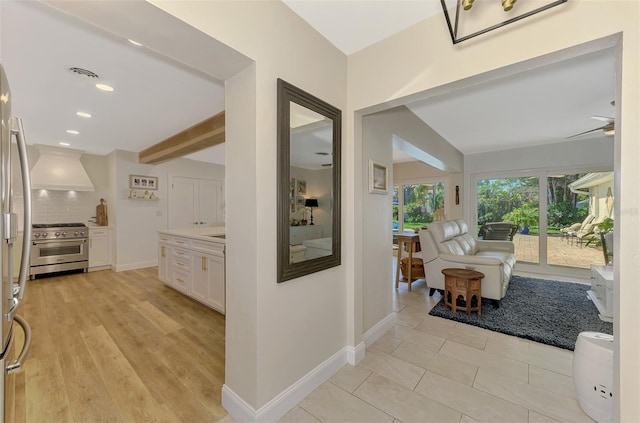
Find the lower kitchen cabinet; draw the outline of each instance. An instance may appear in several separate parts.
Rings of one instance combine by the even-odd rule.
[[[89,227],[89,271],[110,269],[112,264],[111,232],[111,228],[105,227]]]
[[[192,258],[192,286],[191,295],[198,300],[207,304],[219,311],[225,313],[225,281],[224,256],[221,252],[219,255],[207,254],[195,254]]]
[[[158,267],[158,278],[173,288],[225,314],[225,269],[224,244],[198,239],[172,236],[161,232],[159,236]]]

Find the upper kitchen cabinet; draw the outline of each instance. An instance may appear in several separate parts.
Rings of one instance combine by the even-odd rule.
[[[169,195],[169,229],[176,229],[211,226],[224,223],[224,216],[223,203],[224,199],[223,188],[223,181],[173,176],[171,180]]]

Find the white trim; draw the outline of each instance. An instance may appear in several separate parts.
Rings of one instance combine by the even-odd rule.
[[[347,364],[348,347],[344,347],[293,384],[257,410],[248,404],[227,385],[223,385],[222,392],[222,404],[232,417],[241,422],[274,422],[278,420],[307,396]]]
[[[395,325],[396,318],[394,313],[391,313],[363,334],[363,340],[364,344],[368,347],[381,337],[385,333]]]
[[[124,271],[141,269],[144,268],[153,267],[158,265],[157,259],[153,260],[142,262],[133,263],[120,265],[116,265],[114,268],[116,272],[120,272]]]
[[[351,365],[355,365],[362,360],[365,356],[365,351],[366,347],[364,342],[360,342],[359,344],[354,347],[349,346],[345,347],[347,351],[347,362]]]

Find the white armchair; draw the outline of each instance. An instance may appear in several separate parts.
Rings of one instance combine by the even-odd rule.
[[[431,223],[427,230],[421,230],[419,234],[426,281],[431,296],[436,289],[444,290],[444,276],[441,271],[446,268],[462,268],[471,269],[481,272],[485,275],[482,281],[482,297],[494,300],[494,305],[499,307],[499,302],[506,294],[509,283],[516,261],[513,241],[491,241],[477,240],[468,233],[468,225],[462,220],[451,220]]]

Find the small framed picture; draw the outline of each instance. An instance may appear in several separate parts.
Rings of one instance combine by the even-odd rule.
[[[291,178],[290,181],[290,197],[293,198],[296,196],[296,178]]]
[[[139,189],[143,188],[147,190],[158,190],[158,177],[138,175],[130,175],[130,189]]]
[[[301,196],[297,196],[296,199],[296,204],[299,206],[304,206],[305,202],[305,198]]]
[[[306,181],[300,180],[298,180],[297,183],[297,194],[298,196],[302,196],[306,195],[307,191],[307,185]]]
[[[369,159],[369,193],[378,194],[388,194],[388,168],[385,164]]]

